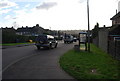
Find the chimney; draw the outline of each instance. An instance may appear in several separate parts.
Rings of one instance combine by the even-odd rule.
[[[36,27],[39,27],[39,24],[36,24]]]

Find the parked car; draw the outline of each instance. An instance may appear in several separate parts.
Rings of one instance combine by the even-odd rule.
[[[42,47],[47,48],[56,48],[58,44],[58,43],[53,36],[49,35],[40,35],[36,37],[36,40],[35,44],[38,50],[39,49]]]
[[[72,35],[66,35],[64,38],[64,43],[73,43],[74,40]]]

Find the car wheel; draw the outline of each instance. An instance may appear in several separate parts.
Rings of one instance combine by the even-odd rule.
[[[57,48],[57,44],[56,44],[54,48]]]
[[[63,42],[66,44],[66,41]]]
[[[38,51],[40,48],[40,46],[37,46]]]
[[[49,49],[52,49],[52,44],[50,44]]]

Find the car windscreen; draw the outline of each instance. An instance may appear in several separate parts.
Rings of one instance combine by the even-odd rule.
[[[47,36],[43,35],[39,35],[36,39],[36,41],[47,41]]]
[[[53,41],[55,39],[53,38],[48,38],[48,41]]]

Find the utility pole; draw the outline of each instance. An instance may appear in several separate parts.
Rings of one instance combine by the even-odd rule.
[[[90,28],[89,15],[89,0],[87,0],[87,9],[88,21],[88,52],[90,52]]]

